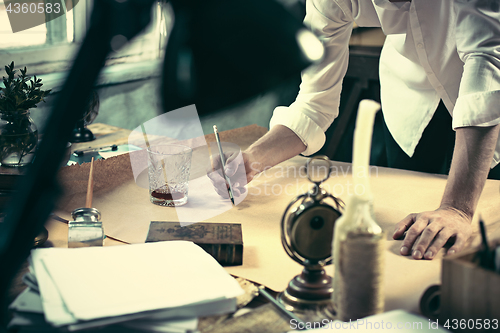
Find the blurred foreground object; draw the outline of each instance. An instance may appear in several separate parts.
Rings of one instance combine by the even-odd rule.
[[[442,260],[441,293],[440,306],[438,312],[439,323],[446,328],[454,331],[460,329],[479,331],[497,330],[500,326],[500,275],[492,269],[481,266],[481,255],[483,250],[480,246],[452,255],[447,256]],[[489,247],[494,248],[500,245],[500,239],[489,242]]]
[[[163,65],[163,99],[165,112],[196,103],[199,115],[209,113],[243,101],[253,96],[276,86],[295,76],[312,63],[322,59],[324,52],[323,46],[316,36],[304,27],[302,23],[277,2],[266,0],[214,0],[210,1],[196,0],[175,1],[171,1],[175,16],[175,23],[169,38]]]

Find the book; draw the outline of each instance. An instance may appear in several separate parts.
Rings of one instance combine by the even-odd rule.
[[[146,243],[151,242],[181,240],[190,241],[198,245],[218,261],[223,266],[231,266],[242,265],[243,259],[243,244],[241,223],[196,223],[186,226],[181,226],[179,222],[151,221]]]

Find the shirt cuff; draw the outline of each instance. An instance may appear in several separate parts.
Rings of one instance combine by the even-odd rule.
[[[496,91],[493,91],[467,94],[458,98],[453,113],[453,129],[470,126],[485,127],[494,126],[500,123],[500,111],[497,106],[500,105],[500,91]],[[491,168],[495,167],[500,161],[500,139],[499,137],[490,167]]]
[[[281,106],[276,108],[270,121],[270,129],[277,125],[282,125],[292,130],[302,141],[306,146],[306,150],[301,155],[308,156],[320,150],[325,143],[326,137],[323,130],[310,118],[301,112],[288,107],[283,107]]]
[[[452,125],[454,129],[462,127],[474,126],[487,127],[496,125],[500,123],[500,110],[498,107],[500,104],[500,90],[494,91],[474,93],[461,96],[457,99],[457,101],[453,111],[453,120]]]

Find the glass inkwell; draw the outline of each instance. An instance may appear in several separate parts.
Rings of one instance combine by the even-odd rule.
[[[98,246],[103,246],[104,233],[101,218],[101,213],[95,208],[89,208],[85,207],[76,209],[72,212],[73,221],[69,221],[68,234],[68,248]]]

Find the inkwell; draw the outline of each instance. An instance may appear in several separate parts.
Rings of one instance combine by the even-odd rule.
[[[94,179],[93,181],[94,163],[94,159],[93,156],[90,163],[90,167],[85,207],[75,209],[72,213],[73,221],[69,221],[68,226],[68,248],[98,246],[103,246],[104,234],[101,218],[101,213],[96,208],[92,208],[93,189]]]

